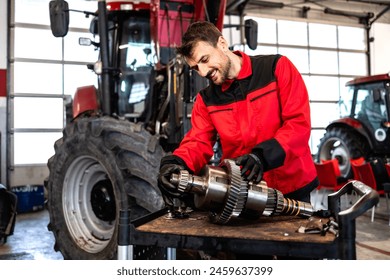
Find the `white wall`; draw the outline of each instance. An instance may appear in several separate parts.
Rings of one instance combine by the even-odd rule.
[[[6,67],[6,53],[7,45],[6,41],[7,37],[7,0],[0,0],[0,51],[0,69],[5,69]]]
[[[1,135],[0,142],[0,181],[4,186],[6,183],[6,148],[6,97],[0,95],[0,131]],[[0,0],[0,70],[2,70],[3,75],[6,68],[7,64],[7,19],[7,0]],[[1,87],[6,87],[2,83]]]
[[[371,45],[371,60],[372,74],[382,74],[390,72],[390,24],[375,23],[372,27],[370,36],[374,38],[374,42]]]

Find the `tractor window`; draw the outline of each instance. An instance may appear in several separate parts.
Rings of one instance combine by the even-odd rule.
[[[139,118],[144,113],[148,95],[151,90],[150,85],[150,78],[153,68],[153,50],[151,41],[149,17],[139,16],[133,15],[124,20],[121,31],[119,49],[119,59],[121,74],[119,88],[119,97],[118,104],[119,114],[132,118]]]
[[[373,87],[366,87],[368,88],[359,89],[357,92],[357,96],[355,112],[355,117],[360,120],[370,129],[374,132],[382,127],[382,122],[386,120],[387,113],[386,109],[385,100],[385,92],[383,88]]]
[[[340,98],[339,102],[340,116],[342,117],[351,116],[353,98],[354,94],[354,88],[348,88],[348,91],[343,91]]]

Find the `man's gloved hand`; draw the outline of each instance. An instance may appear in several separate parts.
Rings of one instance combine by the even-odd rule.
[[[181,170],[189,170],[186,165],[186,164],[182,159],[177,156],[173,155],[169,155],[162,158],[160,164],[160,170],[158,176],[158,186],[163,196],[164,200],[167,205],[173,206],[173,199],[177,198],[188,206],[193,207],[193,195],[186,193],[180,193],[175,185],[170,182],[171,174],[179,174]]]
[[[158,185],[162,193],[173,197],[179,197],[179,193],[176,186],[171,183],[170,180],[172,174],[179,174],[180,170],[184,170],[185,169],[182,165],[171,163],[161,164],[158,179]]]
[[[241,175],[244,179],[250,181],[254,179],[255,183],[259,183],[262,179],[264,170],[264,166],[261,160],[261,156],[257,155],[256,153],[252,151],[251,153],[243,155],[243,156],[237,158],[235,162],[237,165],[242,166],[241,173]]]

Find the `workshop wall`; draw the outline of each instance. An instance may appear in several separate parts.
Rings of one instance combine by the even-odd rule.
[[[372,47],[371,52],[371,59],[372,57],[371,66],[372,74],[381,74],[390,72],[390,57],[389,44],[390,24],[374,23],[371,29],[371,37],[375,40],[371,44]]]

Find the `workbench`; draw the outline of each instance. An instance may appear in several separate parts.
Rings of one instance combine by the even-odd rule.
[[[374,190],[358,181],[351,181],[338,191],[328,196],[329,211],[338,223],[338,235],[328,232],[324,235],[311,233],[299,233],[298,229],[308,223],[308,219],[294,216],[262,216],[255,220],[235,219],[226,225],[212,224],[208,219],[208,212],[196,211],[190,213],[188,218],[173,219],[169,218],[168,209],[164,209],[130,222],[129,246],[151,246],[157,248],[166,248],[189,249],[200,251],[217,251],[231,253],[244,256],[253,255],[253,257],[276,256],[280,258],[315,259],[356,259],[355,238],[355,219],[379,202],[379,194]],[[353,191],[360,196],[356,203],[346,210],[340,211],[341,197]]]

